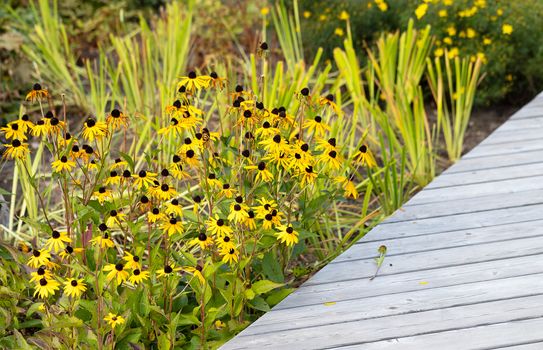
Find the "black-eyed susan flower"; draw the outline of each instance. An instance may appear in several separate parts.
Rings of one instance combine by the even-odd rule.
[[[193,275],[195,277],[197,277],[201,284],[203,285],[207,282],[206,281],[202,273],[202,269],[201,266],[191,267],[193,266],[185,266],[181,268],[182,271]]]
[[[221,237],[225,235],[230,235],[233,231],[231,227],[222,219],[217,216],[213,217],[210,217],[206,222],[207,228],[207,232],[220,238]]]
[[[326,151],[317,157],[317,163],[322,164],[323,164],[326,169],[331,170],[338,170],[341,168],[342,162],[343,161],[341,156],[340,156],[336,150],[331,150],[327,152]]]
[[[193,239],[188,243],[192,246],[199,245],[202,250],[204,250],[213,244],[213,242],[214,242],[212,237],[206,235],[205,232],[201,232],[196,238]]]
[[[164,277],[168,277],[173,276],[173,273],[181,270],[181,268],[166,264],[162,269],[161,269],[156,272],[157,276],[158,277],[160,278]]]
[[[37,123],[32,127],[31,131],[31,134],[36,137],[41,137],[49,135],[52,131],[51,127],[50,127],[49,123],[46,123],[44,119],[41,119],[37,121]]]
[[[229,249],[225,249],[220,251],[220,256],[221,254],[223,263],[231,264],[235,262],[236,263],[237,263],[239,259],[239,255],[237,250],[235,248],[231,248]]]
[[[26,100],[28,100],[32,102],[41,100],[46,99],[49,95],[48,90],[42,88],[41,84],[37,83],[35,83],[32,88],[32,89],[26,96]]]
[[[108,219],[106,221],[106,225],[109,227],[117,227],[121,225],[121,223],[125,218],[126,214],[123,213],[119,210],[111,209],[113,210],[110,210]]]
[[[117,325],[121,325],[125,323],[125,319],[122,316],[114,314],[110,312],[109,314],[104,317],[104,321],[106,321],[111,328],[115,328]]]
[[[165,206],[165,213],[168,215],[176,217],[182,217],[183,215],[183,209],[181,205],[180,204],[178,199],[172,199],[171,201],[166,203]]]
[[[211,76],[198,76],[194,71],[190,71],[188,75],[183,77],[179,77],[179,81],[177,86],[178,90],[181,86],[184,86],[187,92],[194,92],[195,90],[206,89],[209,85],[211,80]]]
[[[293,245],[298,243],[298,237],[299,233],[293,229],[294,228],[290,225],[283,225],[276,228],[280,231],[276,233],[276,235],[277,239],[282,243],[286,244],[288,246],[293,246]]]
[[[6,159],[22,159],[26,157],[29,153],[29,151],[28,144],[21,141],[17,139],[13,139],[10,144],[4,144],[5,148],[4,152],[2,157]]]
[[[257,164],[259,165],[253,165],[245,166],[245,169],[250,170],[257,170],[257,173],[255,178],[257,182],[258,181],[260,180],[264,182],[269,182],[273,180],[273,176],[271,172],[266,168],[266,162],[262,161]]]
[[[68,237],[66,232],[61,232],[54,230],[53,229],[51,236],[46,242],[44,246],[44,248],[45,248],[52,252],[56,252],[60,251],[64,249],[66,245],[66,243],[71,243],[72,240]]]
[[[55,172],[60,173],[64,171],[69,172],[71,172],[74,167],[77,166],[75,162],[70,160],[67,156],[63,155],[52,163],[52,167],[54,171]]]
[[[232,248],[235,248],[235,245],[231,237],[232,236],[226,235],[217,240],[220,250],[225,251],[223,250],[228,250]]]
[[[334,101],[334,97],[332,94],[328,94],[328,95],[320,97],[318,100],[318,103],[322,106],[328,106],[332,108],[337,115],[341,114],[341,110]]]
[[[134,180],[133,185],[138,189],[144,189],[153,184],[157,177],[157,174],[145,170],[141,170],[137,175],[135,173],[133,176]]]
[[[315,171],[313,167],[314,166],[309,165],[304,169],[298,172],[298,174],[297,174],[300,179],[300,183],[302,187],[302,188],[310,184],[314,183],[314,182],[318,175]]]
[[[366,145],[362,145],[361,147],[360,145],[359,151],[355,154],[354,158],[355,162],[360,163],[358,164],[366,165],[370,168],[374,168],[377,164],[374,157],[373,156],[371,151]]]
[[[208,186],[217,190],[222,188],[222,182],[217,179],[215,174],[213,173],[209,173],[206,180]]]
[[[141,269],[141,266],[140,257],[136,255],[132,255],[130,252],[126,251],[123,253],[125,254],[123,258],[126,262],[125,267],[127,269]]]
[[[94,238],[89,241],[92,244],[101,248],[102,249],[107,248],[111,248],[116,247],[114,243],[107,232],[106,232],[101,235]]]
[[[348,177],[344,176],[338,176],[334,178],[334,182],[341,185],[343,190],[344,190],[344,196],[347,198],[351,197],[355,199],[357,199],[359,195],[355,185],[352,180],[353,176]]]
[[[150,223],[154,223],[160,220],[166,219],[166,217],[164,213],[160,212],[161,211],[157,208],[153,208],[152,210],[148,212],[148,222]]]
[[[317,115],[312,119],[307,120],[302,127],[310,132],[314,133],[315,137],[320,137],[325,136],[326,132],[330,131],[330,127],[324,123],[321,116]]]
[[[69,245],[67,245],[64,249],[64,250],[59,253],[59,255],[63,260],[67,260],[74,257],[75,255],[73,254],[83,252],[83,248],[75,248]]]
[[[289,147],[286,139],[282,138],[280,134],[276,134],[276,135],[263,141],[259,142],[259,144],[263,146],[266,151],[272,153],[284,153],[289,151]]]
[[[106,279],[109,281],[116,280],[116,282],[119,286],[123,282],[127,280],[129,276],[129,274],[125,269],[125,268],[124,264],[120,263],[114,264],[108,264],[102,269],[107,272]]]
[[[148,279],[149,277],[149,273],[150,272],[141,270],[141,268],[135,268],[132,273],[132,274],[129,278],[129,282],[133,284],[138,284]]]
[[[186,152],[182,153],[181,153],[183,161],[188,165],[194,167],[198,167],[200,164],[200,162],[195,151],[193,150],[187,150]]]
[[[27,114],[25,114],[21,116],[21,118],[16,122],[19,124],[19,128],[25,132],[25,133],[30,130],[31,130],[34,125],[30,118]]]
[[[236,203],[230,206],[230,212],[228,216],[228,220],[233,222],[236,223],[243,223],[249,215],[243,205],[238,203]]]
[[[253,210],[249,210],[247,213],[248,215],[242,223],[245,228],[251,231],[256,229],[255,213]]]
[[[110,166],[110,170],[113,170],[126,167],[128,166],[128,162],[127,161],[120,158],[116,158],[114,161],[114,163]]]
[[[177,195],[177,192],[174,187],[173,187],[167,183],[162,183],[161,185],[156,187],[153,191],[149,191],[150,194],[157,198],[161,200],[166,201],[171,199]]]
[[[46,298],[50,296],[55,294],[56,290],[58,290],[60,285],[57,281],[53,279],[41,278],[35,286],[35,291],[33,295],[35,296],[38,295],[38,297],[42,298]]]
[[[180,234],[184,232],[184,227],[183,223],[180,218],[176,217],[171,217],[169,218],[165,218],[162,222],[162,230],[170,236],[171,236],[177,233]]]
[[[114,109],[107,115],[106,120],[107,125],[111,126],[114,131],[122,126],[126,127],[128,124],[128,117],[118,109]]]
[[[8,123],[6,127],[2,127],[1,130],[4,134],[6,139],[13,139],[26,140],[27,138],[26,133],[25,135],[26,130],[20,125],[19,121],[16,121]]]
[[[96,139],[98,140],[107,135],[107,126],[105,122],[96,121],[94,118],[88,118],[84,123],[82,135],[87,141],[91,142]]]
[[[270,122],[266,120],[262,122],[260,127],[256,129],[255,134],[259,137],[266,139],[273,138],[273,136],[279,134],[279,129],[272,126]]]
[[[86,285],[83,281],[83,279],[81,279],[69,278],[64,284],[64,290],[65,294],[71,297],[75,298],[79,298],[87,289]]]
[[[231,198],[235,195],[236,191],[235,189],[230,186],[230,184],[222,184],[222,187],[220,191],[219,190],[219,195],[227,198]]]
[[[330,152],[328,151],[336,150],[337,152],[337,143],[336,138],[330,138],[326,140],[326,139],[319,138],[318,140],[317,138],[317,146],[314,148],[317,150],[321,150],[325,152]]]
[[[43,278],[50,279],[52,279],[52,273],[44,267],[42,266],[37,269],[37,271],[33,272],[31,272],[31,280],[30,278],[29,282],[36,282],[36,283]]]
[[[106,201],[110,201],[112,198],[112,192],[108,189],[106,187],[102,186],[97,191],[93,192],[92,198],[98,200],[100,204],[102,204]]]
[[[38,268],[44,265],[47,266],[51,257],[50,253],[47,249],[43,249],[39,250],[35,249],[32,251],[32,255],[29,259],[27,265],[34,268]]]
[[[113,170],[111,170],[109,175],[106,179],[104,183],[107,186],[115,185],[119,185],[120,183],[121,178],[117,171]]]
[[[211,78],[210,81],[210,85],[213,89],[214,88],[221,90],[223,89],[226,83],[226,79],[218,76],[219,75],[215,72],[211,72],[209,76]]]

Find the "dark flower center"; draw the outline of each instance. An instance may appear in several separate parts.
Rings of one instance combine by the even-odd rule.
[[[315,122],[320,123],[322,120],[321,116],[317,116],[314,118]]]
[[[189,72],[188,77],[191,79],[195,79],[197,75],[196,74],[194,71],[190,71],[192,72]]]
[[[222,219],[218,219],[216,223],[218,227],[219,226],[220,227],[224,225],[224,220]]]
[[[308,96],[309,94],[309,89],[306,87],[301,90],[301,94],[304,96]]]
[[[40,257],[41,253],[39,250],[34,249],[33,252],[34,257]]]
[[[336,158],[337,154],[337,152],[333,150],[329,152],[328,155],[332,158]]]
[[[48,282],[47,281],[45,278],[43,278],[39,280],[40,287],[41,286],[46,286]]]
[[[263,162],[260,162],[258,165],[258,170],[262,171],[265,170],[266,166],[267,165]]]
[[[54,239],[58,239],[60,237],[60,233],[59,232],[55,230],[55,231],[52,232],[52,238]]]
[[[180,108],[181,106],[181,102],[179,100],[175,100],[177,101],[174,101],[173,106],[176,108]]]
[[[210,75],[211,78],[216,79],[218,78],[218,76],[216,72],[211,72]]]
[[[169,188],[168,184],[163,184],[161,185],[161,189],[163,192],[167,192],[169,189]]]
[[[170,218],[169,223],[172,225],[176,225],[177,221],[177,219],[175,218]]]
[[[290,234],[292,234],[294,230],[293,229],[292,227],[287,227],[286,232]]]
[[[193,158],[195,154],[196,153],[192,150],[188,150],[186,153],[186,156],[189,158]]]
[[[122,271],[124,267],[125,266],[121,263],[117,263],[115,266],[115,269],[118,271]]]
[[[71,286],[76,287],[78,284],[79,283],[75,280],[73,280],[70,282]]]
[[[71,246],[67,246],[65,249],[65,252],[69,254],[72,254],[74,250]]]
[[[362,145],[359,149],[360,152],[362,153],[366,153],[367,151],[367,147],[366,145]]]
[[[200,233],[198,237],[199,241],[202,241],[203,242],[207,240],[207,238],[206,234],[202,232],[203,233]]]
[[[136,276],[140,275],[141,271],[139,269],[135,269],[133,272],[134,275]]]
[[[268,44],[266,42],[262,42],[260,45],[260,49],[263,50],[268,50]]]
[[[12,146],[15,147],[19,147],[21,146],[21,142],[19,140],[15,139],[12,142]]]
[[[96,124],[95,120],[91,118],[88,118],[86,122],[87,127],[89,127],[90,128],[95,126]]]
[[[100,187],[99,189],[99,193],[103,194],[104,193],[106,192],[106,188],[104,187]]]
[[[117,109],[113,109],[111,112],[111,116],[115,118],[119,118],[121,114],[119,110]]]
[[[153,207],[152,212],[154,215],[158,215],[159,213],[159,209],[158,208],[154,208]]]
[[[245,118],[250,118],[252,116],[252,112],[249,110],[245,110],[243,114]]]
[[[39,83],[35,83],[33,86],[33,90],[38,91],[42,89],[41,85]]]
[[[245,157],[249,157],[250,155],[250,151],[246,149],[247,150],[242,151],[242,155]]]
[[[273,141],[276,143],[280,143],[281,141],[281,137],[280,135],[276,135],[273,137]]]
[[[237,203],[241,203],[243,202],[243,198],[241,196],[237,196],[235,199],[235,200]]]
[[[110,212],[110,216],[114,217],[118,215],[116,214],[118,214],[116,210],[111,210]]]
[[[138,175],[139,175],[140,178],[145,178],[147,174],[145,170],[141,170]]]
[[[164,272],[168,274],[172,272],[173,272],[173,270],[171,266],[168,265],[164,267]]]
[[[239,204],[235,204],[234,206],[234,210],[236,211],[240,211],[241,210],[241,206]]]
[[[240,93],[243,91],[243,87],[241,85],[237,85],[235,88],[235,92]]]
[[[196,203],[200,203],[201,201],[201,197],[198,195],[197,195],[193,197],[194,202]]]

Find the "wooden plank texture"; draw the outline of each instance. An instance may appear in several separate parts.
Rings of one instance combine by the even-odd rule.
[[[515,114],[484,141],[438,177],[403,206],[329,264],[324,267],[292,294],[221,348],[225,350],[242,349],[264,349],[411,350],[430,349],[453,350],[485,350],[490,349],[523,350],[543,349],[543,136],[543,92]],[[371,280],[376,270],[375,258],[381,245],[387,246],[387,254],[376,278]]]

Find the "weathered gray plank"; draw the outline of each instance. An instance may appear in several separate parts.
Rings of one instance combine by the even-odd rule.
[[[531,275],[467,284],[408,292],[398,295],[385,295],[360,299],[340,300],[331,295],[331,302],[288,309],[273,310],[262,317],[244,332],[244,336],[255,335],[338,323],[374,319],[391,316],[408,314],[453,307],[472,305],[486,302],[525,297],[543,293],[543,274]]]
[[[428,349],[451,350],[495,350],[500,349],[513,350],[530,350],[535,349],[539,350],[543,349],[543,337],[541,331],[543,327],[543,319],[539,318],[531,318],[533,319],[522,320],[455,330],[443,332],[426,334],[386,340],[378,342],[361,344],[355,344],[347,346],[328,348],[330,350],[422,350]],[[515,344],[524,344],[526,343],[533,343],[525,345],[512,345]]]
[[[522,179],[531,178],[543,175],[543,162],[539,163],[519,165],[492,169],[477,170],[469,172],[457,173],[444,173],[434,179],[429,185],[424,188],[425,191],[441,188],[491,182],[495,183],[497,188],[501,185],[497,182],[513,179]],[[455,191],[455,189],[450,189],[451,191]]]
[[[457,203],[463,206],[467,199],[486,197],[494,197],[507,195],[509,197],[519,197],[513,193],[530,192],[526,194],[534,201],[541,200],[542,197],[536,198],[534,193],[533,197],[529,194],[543,189],[543,175],[526,177],[472,184],[468,184],[460,186],[440,188],[432,187],[418,193],[402,207],[407,210],[417,210],[411,207],[422,204],[443,202],[453,206]],[[503,206],[509,206],[507,198],[503,198]],[[477,207],[482,210],[485,206]],[[524,198],[524,203],[529,198]]]
[[[436,218],[442,216],[450,216],[459,214],[470,213],[500,209],[526,206],[543,203],[543,191],[539,183],[534,183],[531,187],[539,187],[539,189],[533,189],[516,193],[501,193],[470,198],[450,199],[445,197],[448,195],[443,190],[439,190],[442,194],[443,199],[433,202],[421,193],[420,194],[423,203],[420,203],[414,198],[405,205],[386,220],[387,223],[391,223],[403,221],[408,221],[431,218]],[[484,185],[481,192],[488,191],[488,186]],[[458,189],[459,195],[466,195],[466,192],[462,192]],[[424,204],[424,199],[428,202]]]
[[[514,166],[519,165],[539,163],[543,162],[543,151],[538,150],[534,151],[529,151],[517,154],[513,156],[496,155],[487,157],[483,160],[479,158],[463,159],[457,163],[448,168],[444,173],[450,174],[455,173],[497,168]]]
[[[314,285],[303,285],[294,293],[277,305],[274,309],[281,309],[294,308],[309,305],[313,305],[340,300],[361,299],[368,297],[375,296],[406,293],[407,292],[473,283],[528,274],[543,273],[543,255],[532,255],[494,261],[490,261],[458,266],[454,266],[431,270],[416,271],[394,275],[380,275],[371,281],[366,278]],[[386,258],[384,263],[388,264]]]
[[[543,316],[543,295],[534,295],[526,297],[462,306],[384,317],[372,322],[361,320],[281,331],[253,336],[245,336],[243,332],[238,335],[239,341],[235,343],[227,343],[223,349],[283,349],[287,348],[304,349],[322,349],[347,345],[363,338],[365,342],[374,342],[425,333],[432,333],[523,319],[535,316],[539,317]]]
[[[378,275],[390,275],[418,271],[483,262],[543,253],[542,237],[534,237],[505,242],[497,242],[452,248],[444,250],[440,250],[391,256],[387,258],[387,264],[383,264]],[[343,260],[325,266],[318,273],[305,283],[305,285],[313,285],[317,284],[371,277],[375,271],[375,262],[367,259],[350,259],[348,257]]]
[[[481,145],[475,148],[467,154],[462,157],[466,159],[475,158],[482,158],[495,155],[509,156],[513,156],[517,154],[529,151],[543,151],[543,144],[541,140],[535,139],[537,140],[525,140],[507,143],[508,144],[501,144]]]

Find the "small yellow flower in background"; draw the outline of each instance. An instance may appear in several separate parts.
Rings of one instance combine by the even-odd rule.
[[[388,4],[383,0],[375,0],[375,4],[376,4],[380,11],[385,12],[388,10]]]
[[[309,11],[304,11],[303,13],[303,17],[306,18],[306,19],[311,17],[311,12]]]
[[[354,157],[355,162],[359,163],[363,165],[367,165],[370,169],[378,165],[377,164],[373,155],[367,145],[363,145],[359,147],[359,151],[355,154],[355,159]]]
[[[450,26],[447,28],[447,32],[449,36],[455,36],[457,32],[456,28],[454,26]]]
[[[451,59],[457,57],[459,54],[459,49],[456,47],[452,48],[448,53],[448,57]]]
[[[327,20],[327,16],[323,14],[322,13],[319,17],[319,21],[325,21]]]
[[[454,0],[443,0],[443,4],[446,6],[450,6],[452,5]]]
[[[416,14],[417,19],[421,19],[426,13],[428,9],[428,4],[424,3],[422,4],[420,4],[415,11],[415,16]]]
[[[66,295],[71,296],[75,298],[79,298],[87,289],[86,285],[83,281],[82,279],[76,279],[72,278],[67,280],[64,284],[65,284],[64,290],[66,294]]]
[[[194,71],[190,71],[188,75],[189,76],[179,77],[180,80],[177,86],[178,91],[181,86],[185,87],[186,91],[190,92],[194,92],[196,90],[204,89],[208,87],[212,78],[208,76],[198,76]]]
[[[509,75],[505,75],[507,76],[505,77],[507,81],[512,81],[513,79],[513,75],[511,74],[507,74]]]
[[[476,56],[478,58],[482,61],[482,63],[486,64],[487,63],[487,59],[485,53],[481,52],[478,52]]]
[[[42,87],[39,83],[35,83],[37,84],[34,84],[32,89],[26,96],[26,100],[28,100],[32,102],[40,100],[46,99],[49,95],[47,90],[42,88]]]
[[[340,13],[339,18],[341,20],[345,20],[345,21],[349,19],[350,18],[348,13],[344,10]]]
[[[486,45],[490,45],[492,42],[493,41],[489,38],[485,37],[484,39],[483,37],[483,44]]]
[[[475,0],[474,5],[481,8],[485,8],[487,5],[486,0]]]
[[[55,172],[59,173],[65,171],[70,172],[76,165],[77,164],[73,161],[69,160],[66,156],[63,156],[59,159],[58,159],[52,163],[52,167],[54,171]]]
[[[474,38],[476,35],[476,31],[474,29],[470,28],[468,28],[466,32],[467,39],[468,38]]]
[[[439,48],[434,51],[434,55],[435,57],[439,57],[443,56],[444,52],[445,51],[441,48]]]
[[[7,159],[20,159],[24,158],[28,155],[29,151],[28,144],[24,143],[17,139],[13,139],[11,143],[9,144],[3,144],[6,148],[2,157],[2,158]]]
[[[340,36],[340,37],[344,36],[344,32],[343,29],[338,27],[338,28],[335,29],[334,33],[336,36]]]
[[[214,324],[215,328],[219,330],[225,327],[226,326],[225,323],[220,320],[216,320]]]
[[[445,9],[441,10],[438,13],[439,17],[447,17],[448,13],[447,14],[447,10],[443,10]]]
[[[84,124],[84,126],[82,134],[85,139],[90,142],[94,141],[95,139],[99,140],[107,134],[107,124],[104,122],[99,122],[92,118],[88,118]]]
[[[503,9],[499,8],[500,9],[497,9],[496,13],[498,16],[502,16],[504,12],[503,13]]]
[[[125,320],[122,316],[111,313],[108,313],[108,315],[104,317],[104,321],[105,321],[113,328],[114,328],[118,325],[121,325],[125,323]]]
[[[503,24],[502,27],[502,33],[506,35],[510,35],[513,31],[513,26],[509,24]]]
[[[450,45],[452,44],[452,39],[449,37],[445,37],[443,40],[443,41],[445,44]]]
[[[270,10],[269,7],[265,6],[267,7],[260,8],[262,9],[260,11],[261,15],[265,16],[268,15]]]

